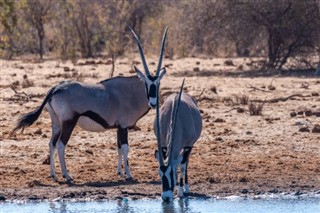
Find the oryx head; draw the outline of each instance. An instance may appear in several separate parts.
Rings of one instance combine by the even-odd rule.
[[[177,167],[181,162],[183,158],[180,152],[177,159],[173,159],[173,153],[172,148],[174,145],[174,135],[177,128],[176,121],[179,106],[181,98],[182,91],[184,83],[184,79],[180,89],[179,95],[175,98],[170,120],[171,120],[169,137],[167,137],[169,140],[167,148],[162,148],[160,138],[160,128],[159,111],[159,107],[157,103],[156,110],[156,128],[158,148],[159,152],[156,149],[155,156],[159,163],[159,175],[161,179],[162,185],[162,193],[161,198],[162,196],[163,201],[172,201],[173,197],[174,188],[176,184],[177,171]]]
[[[153,108],[156,106],[159,92],[158,94],[161,78],[165,75],[166,71],[165,68],[161,68],[163,55],[164,51],[165,42],[168,28],[166,27],[163,37],[161,47],[158,65],[156,70],[156,74],[152,75],[149,71],[144,55],[141,44],[138,37],[137,36],[133,30],[129,27],[134,37],[136,43],[137,43],[145,72],[145,74],[138,69],[138,68],[134,66],[134,70],[135,70],[140,79],[144,81],[146,86],[146,90],[148,101],[148,105]]]

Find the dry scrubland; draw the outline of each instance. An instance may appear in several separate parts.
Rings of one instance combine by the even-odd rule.
[[[226,59],[216,59],[210,60],[190,58],[170,61],[166,58],[164,64],[167,68],[167,74],[161,83],[161,92],[163,97],[178,90],[183,78],[186,77],[185,90],[197,99],[203,118],[203,131],[191,154],[189,170],[190,182],[192,192],[189,196],[204,197],[209,196],[224,196],[236,194],[250,195],[268,193],[292,192],[298,194],[310,192],[320,193],[320,135],[319,131],[320,117],[320,79],[313,78],[272,76],[251,78],[246,71],[254,64],[250,59],[234,59],[225,64]],[[0,135],[1,145],[0,168],[0,199],[40,199],[73,198],[114,199],[119,197],[142,198],[154,198],[160,196],[161,186],[158,175],[157,164],[153,156],[156,146],[156,142],[152,126],[155,111],[151,111],[137,123],[137,127],[129,132],[129,158],[134,181],[127,182],[116,175],[117,156],[116,145],[116,130],[111,130],[100,133],[86,132],[76,127],[66,149],[66,161],[69,170],[74,179],[74,185],[67,185],[63,181],[56,156],[57,174],[61,182],[53,183],[49,177],[49,166],[46,161],[49,151],[48,143],[51,135],[51,126],[48,112],[44,111],[39,119],[32,127],[25,129],[24,133],[9,137],[9,133],[19,116],[32,110],[40,104],[49,88],[64,79],[75,79],[86,82],[98,82],[107,78],[111,66],[106,60],[81,60],[74,64],[50,60],[43,63],[34,63],[29,60],[1,61],[1,124]],[[131,60],[122,59],[117,62],[115,75],[135,75],[131,70]],[[261,105],[263,100],[262,115],[252,116],[249,109]],[[154,70],[156,59],[148,61]]]

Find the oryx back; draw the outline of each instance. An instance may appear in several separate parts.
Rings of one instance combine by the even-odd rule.
[[[67,120],[78,118],[78,125],[84,129],[90,131],[103,131],[110,128],[120,127],[123,128],[133,127],[139,118],[148,112],[147,96],[146,96],[144,83],[137,77],[116,77],[102,82],[98,84],[86,84],[78,82],[66,82],[57,86],[51,99],[46,106],[51,107],[58,117]]]

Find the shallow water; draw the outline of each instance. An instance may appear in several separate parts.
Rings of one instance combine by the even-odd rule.
[[[38,212],[45,213],[97,213],[106,212],[110,213],[123,212],[131,212],[144,213],[148,212],[157,213],[177,213],[188,212],[192,213],[201,212],[218,212],[239,213],[243,212],[248,213],[253,213],[257,212],[262,213],[270,212],[293,213],[311,213],[320,212],[320,198],[286,199],[249,199],[235,198],[233,199],[225,199],[221,200],[217,199],[209,199],[205,200],[195,199],[177,199],[170,203],[165,203],[160,200],[129,200],[125,199],[117,201],[91,202],[50,202],[28,203],[9,203],[1,204],[0,209],[0,213],[11,213],[15,212],[20,213],[34,213]]]

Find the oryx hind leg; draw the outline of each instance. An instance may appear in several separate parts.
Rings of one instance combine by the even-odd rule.
[[[56,114],[53,110],[49,104],[47,105],[47,109],[50,115],[52,124],[52,135],[49,143],[50,157],[50,176],[54,182],[58,180],[56,176],[55,169],[55,162],[54,158],[55,158],[56,145],[59,138],[61,132],[60,129],[60,125],[59,120]]]
[[[131,179],[132,177],[129,166],[128,157],[128,153],[129,149],[128,144],[128,128],[121,128],[119,127],[117,131],[118,150],[118,174],[123,177],[121,165],[122,165],[122,155],[123,157],[123,161],[125,170],[125,174],[128,179]]]
[[[189,158],[192,148],[193,147],[185,147],[183,151],[183,158],[180,165],[180,180],[178,192],[178,196],[180,197],[184,196],[184,193],[189,193],[190,191],[188,181],[187,167],[188,167]],[[184,182],[183,180],[184,178]]]
[[[61,133],[59,139],[57,143],[57,147],[59,159],[63,177],[66,178],[67,181],[72,181],[72,177],[68,174],[65,161],[65,147],[77,122],[78,118],[74,118],[72,119],[67,121],[63,121],[61,125]]]

